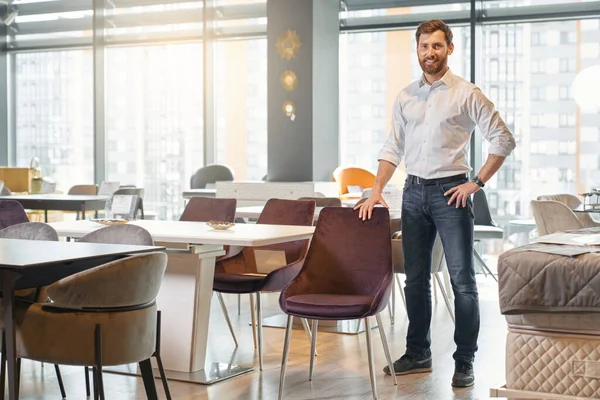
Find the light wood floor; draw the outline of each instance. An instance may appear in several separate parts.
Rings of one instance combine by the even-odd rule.
[[[455,348],[453,341],[453,325],[441,297],[434,307],[432,330],[433,373],[398,377],[398,386],[394,386],[391,377],[384,376],[380,369],[386,364],[377,329],[373,333],[379,399],[462,399],[488,399],[490,387],[504,384],[504,353],[506,325],[499,312],[497,284],[492,279],[480,276],[481,330],[475,364],[476,384],[470,389],[453,389],[450,384],[454,366],[452,355]],[[232,359],[238,363],[246,365],[254,363],[256,371],[227,381],[208,386],[170,382],[171,393],[176,400],[217,399],[277,399],[284,329],[264,328],[265,355],[263,372],[258,372],[258,362],[254,355],[253,341],[249,324],[248,297],[243,296],[242,313],[238,317],[236,296],[225,296],[240,346],[236,351],[215,298],[213,304],[209,357],[213,361],[228,362]],[[371,399],[371,394],[366,349],[365,335],[344,335],[319,332],[317,348],[319,354],[315,363],[315,374],[312,382],[308,382],[309,342],[303,331],[293,330],[285,393],[285,399]],[[21,399],[54,400],[61,397],[52,366],[28,361],[24,361],[21,388]],[[106,399],[145,399],[145,394],[140,378],[104,373]],[[387,311],[383,313],[383,320],[394,360],[404,354],[407,320],[401,299],[398,295],[396,325],[390,325]],[[83,368],[61,367],[68,399],[85,399]],[[278,294],[267,294],[263,302],[265,318],[280,313],[277,302]],[[156,381],[159,395],[164,398],[160,381]]]

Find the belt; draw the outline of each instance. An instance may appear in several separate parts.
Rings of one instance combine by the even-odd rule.
[[[414,184],[429,185],[444,184],[458,181],[467,179],[467,176],[464,174],[457,175],[446,177],[434,179],[427,179],[421,178],[417,176],[412,175],[408,175],[407,182]]]

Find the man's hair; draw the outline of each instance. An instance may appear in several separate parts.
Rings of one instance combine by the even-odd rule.
[[[421,34],[431,34],[438,30],[442,31],[445,35],[446,40],[446,44],[449,46],[453,39],[453,35],[450,27],[441,20],[431,20],[423,22],[419,25],[416,31],[416,40],[418,45]]]

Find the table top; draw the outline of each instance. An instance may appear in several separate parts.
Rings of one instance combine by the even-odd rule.
[[[535,221],[534,219],[517,219],[513,220],[510,220],[509,223],[510,225],[514,225],[529,226],[534,227],[536,226]]]
[[[24,268],[46,264],[50,264],[101,257],[140,253],[163,250],[165,247],[157,246],[145,246],[91,243],[47,241],[31,240],[9,239],[0,238],[0,268],[18,270]]]
[[[189,189],[182,192],[182,197],[184,198],[197,197],[215,197],[216,195],[216,188],[202,188],[200,189]]]
[[[27,194],[25,195],[16,195],[0,196],[0,200],[14,200],[18,201],[23,200],[29,201],[30,200],[43,202],[44,201],[63,201],[67,202],[70,201],[75,202],[96,201],[100,200],[104,201],[110,198],[110,196],[88,195],[78,195],[56,194]]]
[[[203,222],[171,221],[145,220],[136,220],[128,223],[146,228],[155,241],[171,243],[206,244],[242,246],[261,246],[291,241],[307,239],[311,238],[314,231],[314,226],[299,226],[256,224],[238,224],[227,230],[215,230]],[[56,230],[60,236],[76,238],[103,227],[103,225],[87,220],[79,220],[50,223]]]

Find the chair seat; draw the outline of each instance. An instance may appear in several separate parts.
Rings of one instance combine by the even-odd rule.
[[[304,316],[314,319],[327,319],[340,320],[358,318],[363,317],[371,308],[373,301],[373,297],[369,296],[351,295],[321,294],[307,294],[291,296],[285,299],[287,313],[301,317]]]
[[[485,225],[474,225],[474,240],[495,239],[502,239],[504,235],[503,229],[498,227]]]
[[[213,286],[214,291],[225,293],[237,293],[241,294],[248,293],[253,293],[260,290],[266,277],[261,275],[257,276],[253,275],[249,275],[229,273],[217,272],[214,277]]]

